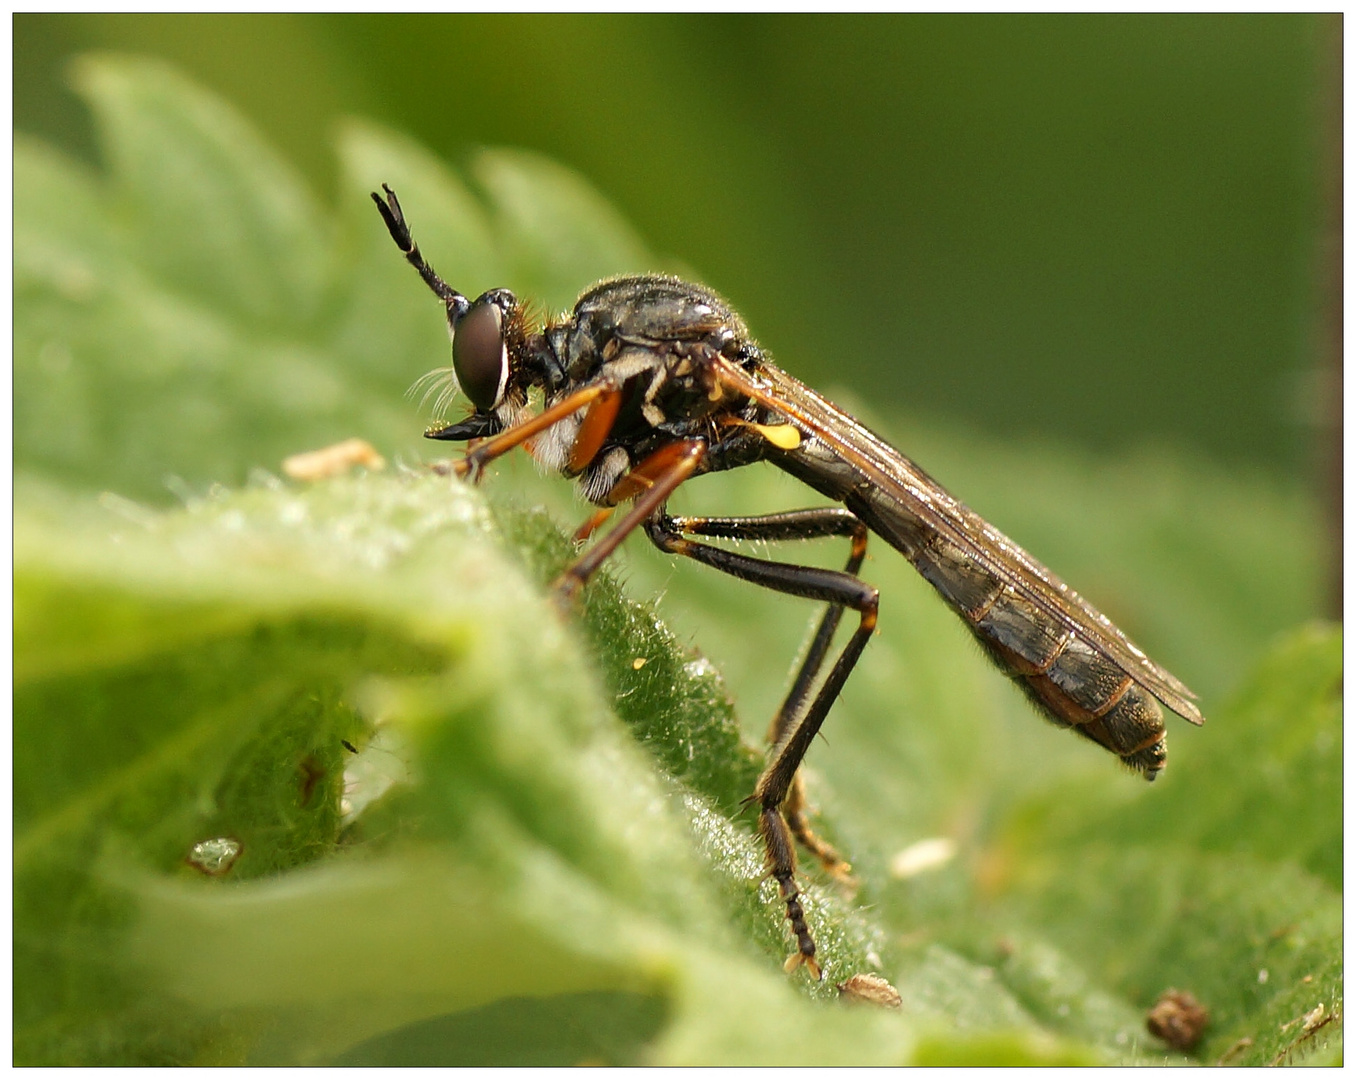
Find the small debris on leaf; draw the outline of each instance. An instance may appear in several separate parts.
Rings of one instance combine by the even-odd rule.
[[[238,840],[231,837],[219,837],[202,841],[193,846],[185,860],[194,868],[209,876],[221,876],[228,872],[238,859],[244,847]]]
[[[850,1002],[857,1002],[875,1005],[885,1008],[897,1009],[902,1006],[902,999],[896,988],[883,978],[875,974],[857,974],[836,985],[841,999]]]
[[[891,860],[889,870],[891,876],[896,879],[906,879],[940,868],[948,863],[955,857],[957,850],[954,840],[946,837],[936,837],[919,841],[898,852]]]
[[[354,466],[361,466],[373,471],[379,471],[385,467],[385,461],[370,443],[360,438],[352,438],[321,449],[293,455],[282,462],[282,471],[293,480],[312,482],[333,477],[344,473]]]
[[[1334,1022],[1340,1022],[1340,1007],[1335,1005],[1333,1011],[1329,1012],[1324,1003],[1319,1003],[1316,1007],[1299,1017],[1295,1018],[1279,1027],[1283,1033],[1302,1023],[1301,1032],[1271,1060],[1267,1065],[1278,1066],[1287,1063],[1298,1049],[1312,1039],[1317,1031]]]
[[[1147,1015],[1146,1026],[1149,1032],[1179,1051],[1189,1051],[1198,1043],[1209,1020],[1209,1012],[1188,992],[1169,988],[1161,994]]]

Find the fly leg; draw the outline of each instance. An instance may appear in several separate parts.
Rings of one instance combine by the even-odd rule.
[[[707,443],[694,439],[669,444],[651,454],[612,488],[618,500],[635,497],[635,504],[618,525],[564,571],[553,587],[560,602],[568,602],[607,558],[635,528],[659,512],[673,491],[694,473],[706,452]]]
[[[773,541],[816,539],[837,536],[850,536],[853,544],[844,572],[856,576],[865,557],[868,532],[866,526],[849,511],[838,506],[753,517],[720,518],[704,517],[670,518],[670,528],[677,533],[730,539]],[[775,747],[804,712],[810,692],[820,672],[845,608],[841,602],[827,607],[786,698],[771,722],[766,739]],[[812,831],[807,818],[804,778],[798,770],[780,810],[794,838],[817,858],[829,875],[849,884],[851,865],[830,845]]]
[[[751,800],[759,804],[759,829],[765,844],[770,874],[778,885],[799,949],[786,962],[788,972],[803,963],[817,979],[820,975],[815,944],[806,923],[795,879],[795,855],[792,829],[786,817],[788,806],[795,815],[801,814],[801,795],[792,795],[799,766],[876,626],[879,592],[848,571],[835,571],[757,559],[683,538],[680,532],[764,539],[786,539],[838,535],[854,536],[853,555],[848,565],[854,572],[865,553],[865,527],[848,512],[831,509],[752,519],[672,519],[660,511],[645,524],[648,536],[663,551],[688,557],[736,577],[781,592],[831,604],[804,664],[772,729],[776,740]],[[859,612],[860,624],[808,705],[804,705],[844,607]]]

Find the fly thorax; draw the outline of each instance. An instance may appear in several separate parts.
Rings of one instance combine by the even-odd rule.
[[[602,372],[617,385],[624,388],[625,404],[614,431],[634,435],[637,424],[654,427],[663,422],[664,416],[653,404],[656,395],[664,384],[666,377],[665,367],[662,356],[655,349],[639,346],[628,346],[619,350],[603,365]]]
[[[711,378],[710,367],[699,358],[680,351],[666,357],[665,364],[653,374],[645,391],[642,412],[648,422],[654,427],[680,425],[685,421],[696,421],[729,407],[729,402],[722,386]]]
[[[662,358],[654,349],[641,346],[628,346],[616,350],[614,354],[602,364],[602,373],[619,384],[624,384],[639,376],[660,374],[664,366]],[[613,349],[607,349],[606,353],[613,353]]]

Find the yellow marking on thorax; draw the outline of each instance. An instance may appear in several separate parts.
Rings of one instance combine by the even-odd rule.
[[[780,449],[788,451],[797,449],[801,445],[802,439],[801,432],[793,424],[762,425],[731,417],[724,421],[726,425],[742,426],[755,431],[771,444]]]

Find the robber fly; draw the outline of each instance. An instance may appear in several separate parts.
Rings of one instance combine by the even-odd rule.
[[[476,479],[486,464],[528,440],[537,462],[578,480],[587,499],[603,508],[579,535],[588,536],[612,507],[633,502],[615,527],[564,571],[556,586],[558,596],[572,596],[631,532],[640,527],[657,547],[773,590],[829,604],[798,673],[769,731],[771,751],[753,794],[770,874],[778,885],[798,950],[785,963],[788,973],[802,964],[818,979],[820,969],[795,882],[796,840],[833,874],[845,877],[849,865],[809,828],[799,766],[877,624],[878,592],[858,577],[870,531],[901,552],[956,611],[998,667],[1008,674],[1050,720],[1104,746],[1150,781],[1167,762],[1161,703],[1196,725],[1204,722],[1190,690],[1128,640],[1112,623],[1021,548],[945,491],[919,467],[837,407],[775,366],[754,342],[739,315],[711,290],[667,276],[633,276],[603,281],[582,294],[570,315],[534,329],[512,291],[495,288],[472,301],[446,284],[422,258],[393,191],[372,195],[395,243],[444,306],[452,343],[452,370],[442,375],[465,394],[475,410],[463,420],[426,430],[429,439],[475,442],[455,470]],[[769,461],[841,505],[754,517],[672,517],[666,511],[667,498],[688,478],[758,462]],[[770,541],[847,536],[852,550],[843,572],[774,562],[694,541],[691,536]],[[856,611],[859,624],[821,682],[819,678],[844,609]],[[528,406],[533,389],[544,397],[539,413]]]

